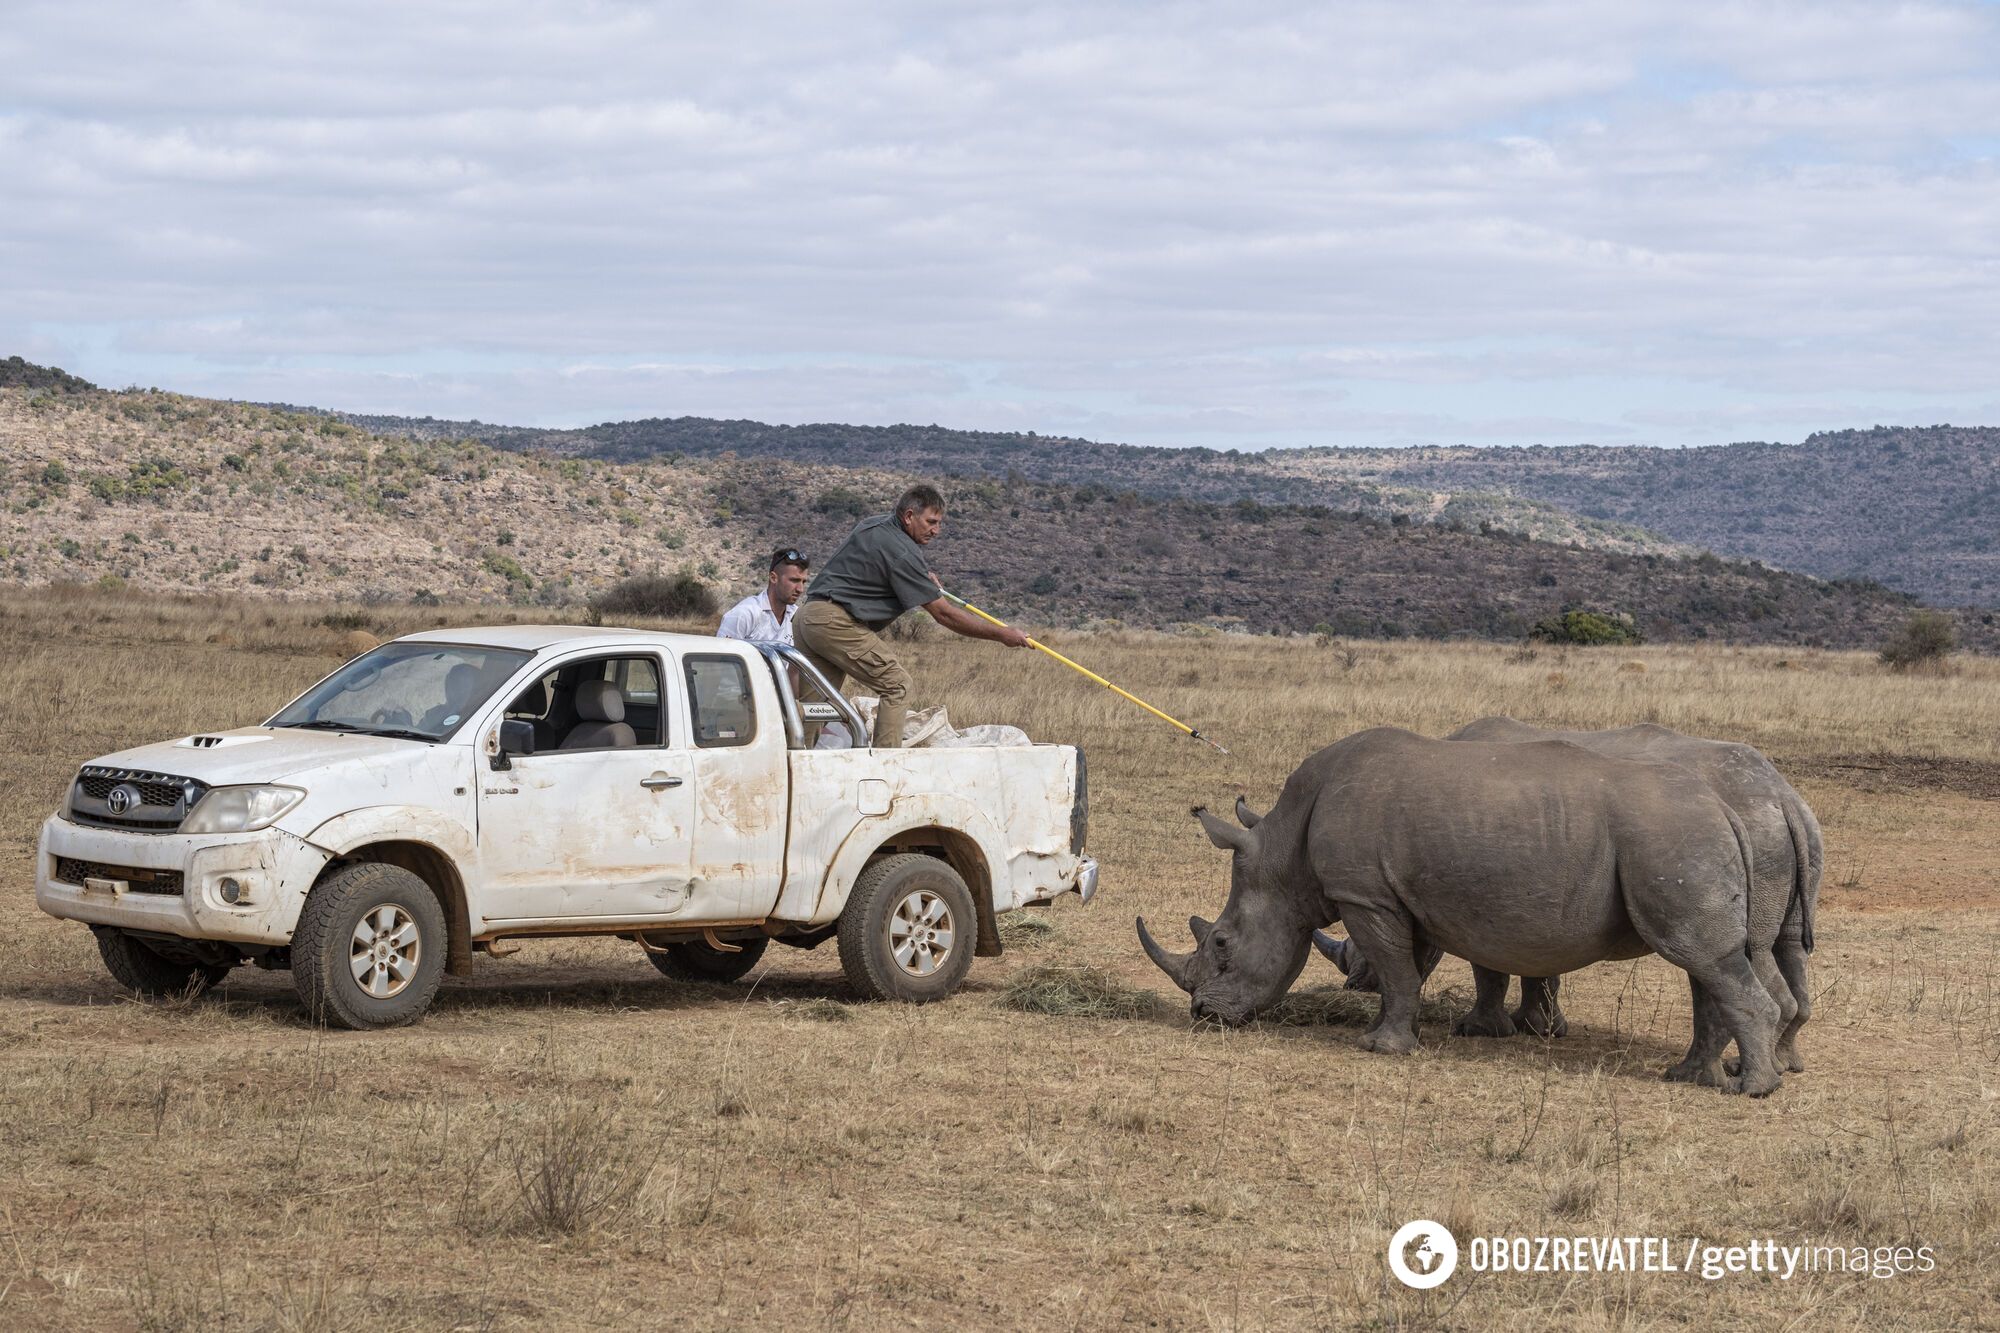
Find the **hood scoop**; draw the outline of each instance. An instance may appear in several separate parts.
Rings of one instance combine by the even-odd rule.
[[[183,748],[211,750],[267,741],[273,738],[267,733],[259,734],[209,734],[189,736],[173,743],[175,748]]]

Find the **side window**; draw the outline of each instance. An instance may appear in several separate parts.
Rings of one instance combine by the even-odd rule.
[[[548,719],[556,688],[558,672],[550,671],[538,681],[528,687],[509,704],[504,715],[509,719],[541,722]]]
[[[545,674],[510,701],[505,716],[530,722],[535,729],[537,753],[560,750],[656,747],[661,743],[665,721],[657,659],[647,655],[588,659],[567,663]]]
[[[756,735],[756,719],[748,672],[743,661],[735,656],[692,655],[684,659],[695,745],[704,748],[742,746],[750,743]]]
[[[658,706],[660,692],[658,672],[655,662],[649,658],[625,658],[617,661],[612,679],[618,683],[629,704]]]

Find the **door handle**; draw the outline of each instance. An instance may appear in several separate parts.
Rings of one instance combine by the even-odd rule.
[[[668,775],[663,773],[657,773],[640,781],[640,785],[645,788],[655,790],[681,787],[684,781],[681,777]]]

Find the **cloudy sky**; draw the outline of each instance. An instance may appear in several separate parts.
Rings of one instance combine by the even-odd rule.
[[[1962,3],[1169,4],[710,4],[0,1],[0,352],[63,365],[104,384],[551,426],[680,413],[781,421],[928,422],[1162,444],[1717,443],[1879,423],[2000,423],[2000,6]]]

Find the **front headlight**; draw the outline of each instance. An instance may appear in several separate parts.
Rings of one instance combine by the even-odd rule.
[[[209,834],[255,831],[267,827],[299,803],[307,795],[304,790],[281,786],[228,786],[212,789],[183,821],[179,832],[186,834]]]

